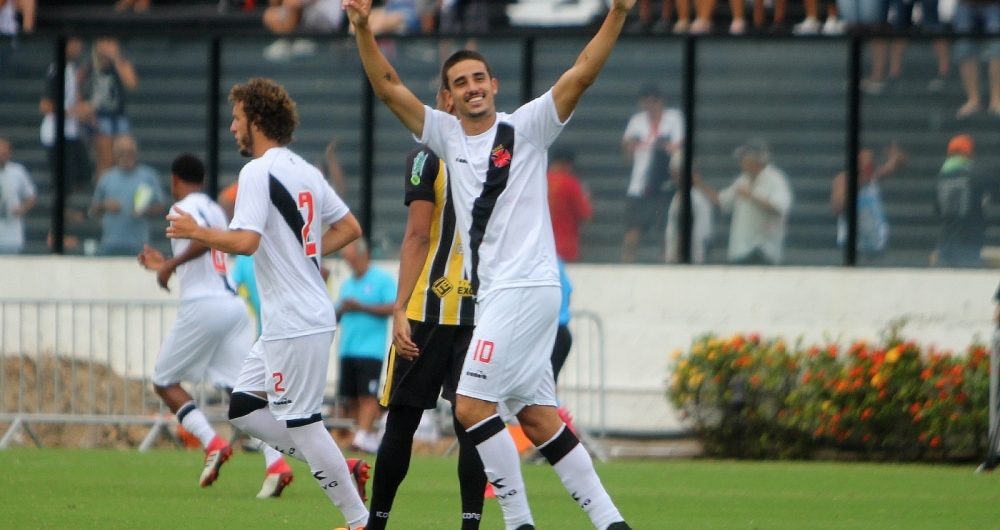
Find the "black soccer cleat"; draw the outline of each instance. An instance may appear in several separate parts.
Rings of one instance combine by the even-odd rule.
[[[515,530],[535,530],[534,526],[529,524],[525,524],[520,526]]]
[[[630,526],[623,521],[613,523],[607,527],[607,530],[632,530]]]

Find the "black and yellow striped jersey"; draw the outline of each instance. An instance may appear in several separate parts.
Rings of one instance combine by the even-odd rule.
[[[463,249],[456,223],[454,208],[448,187],[445,163],[426,146],[421,146],[408,154],[404,201],[407,206],[416,199],[434,202],[433,217],[430,232],[430,245],[428,254],[421,273],[407,306],[407,317],[411,320],[449,325],[474,325],[474,300],[470,283],[463,273]]]

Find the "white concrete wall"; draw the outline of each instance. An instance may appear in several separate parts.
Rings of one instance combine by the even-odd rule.
[[[597,313],[604,325],[607,361],[605,375],[608,392],[607,425],[617,429],[671,430],[681,427],[664,397],[669,352],[686,347],[703,332],[781,334],[792,340],[802,336],[808,343],[834,339],[844,343],[861,338],[874,338],[892,320],[903,318],[909,322],[904,331],[908,337],[944,348],[962,348],[978,335],[985,341],[991,333],[992,297],[999,279],[994,271],[905,270],[895,269],[676,267],[656,266],[571,265],[568,270],[575,287],[572,308]],[[71,299],[162,300],[173,298],[156,287],[152,274],[141,269],[133,259],[22,257],[0,259],[0,299],[23,298]],[[349,270],[335,259],[330,261],[332,292]],[[395,272],[397,263],[381,262],[376,265]],[[574,374],[565,372],[563,383],[576,383]],[[589,422],[595,419],[590,411],[577,411]]]

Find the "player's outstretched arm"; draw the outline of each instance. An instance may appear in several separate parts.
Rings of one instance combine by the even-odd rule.
[[[322,248],[322,252],[324,256],[340,250],[345,246],[355,240],[362,235],[362,230],[360,224],[352,213],[348,212],[345,216],[328,227],[327,231],[323,235],[321,243]]]
[[[259,245],[261,236],[259,233],[248,230],[221,230],[200,226],[190,214],[175,206],[166,218],[172,224],[167,227],[166,234],[168,238],[190,239],[201,243],[209,247],[231,254],[250,255],[254,253]]]
[[[580,54],[575,64],[560,77],[552,89],[559,120],[564,122],[570,117],[586,89],[594,83],[610,54],[620,34],[628,13],[637,0],[614,0],[612,7],[598,32]]]
[[[368,18],[371,12],[372,0],[343,0],[342,6],[347,12],[350,21],[354,27],[359,53],[366,73],[375,93],[399,119],[405,127],[419,137],[423,135],[424,115],[424,106],[420,101],[401,81],[397,73],[382,53],[368,24]]]

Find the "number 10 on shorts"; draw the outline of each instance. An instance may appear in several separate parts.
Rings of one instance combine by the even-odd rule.
[[[487,364],[491,361],[493,354],[495,345],[492,341],[477,340],[476,347],[474,351],[473,360]]]

